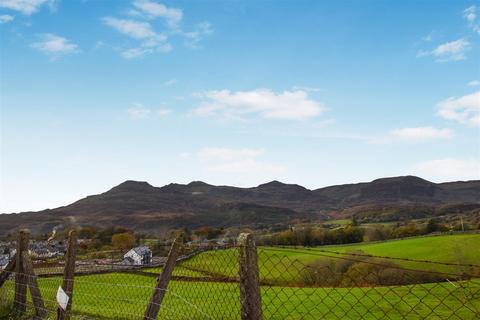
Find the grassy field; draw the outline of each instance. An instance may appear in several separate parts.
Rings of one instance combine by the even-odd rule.
[[[453,283],[447,282],[397,286],[350,288],[306,288],[288,285],[289,281],[298,278],[303,266],[316,260],[327,258],[316,255],[322,250],[343,251],[360,249],[370,254],[450,262],[480,263],[480,235],[451,235],[372,243],[305,249],[288,249],[265,247],[258,248],[261,279],[284,285],[262,285],[263,314],[265,319],[337,319],[341,318],[384,319],[444,319],[453,317],[459,319],[480,319],[480,279]],[[156,279],[148,276],[122,273],[76,276],[74,295],[74,312],[88,318],[131,319],[141,318],[148,302]],[[171,281],[161,312],[161,319],[239,319],[239,283],[188,281]],[[221,277],[235,278],[238,274],[236,250],[208,251],[183,262],[175,268],[174,275],[204,278]],[[55,295],[61,278],[39,278],[39,282],[48,310],[56,310]],[[0,290],[0,305],[10,306],[13,296],[13,281],[8,281]],[[151,268],[143,270],[158,274],[159,268]],[[397,262],[404,265],[409,262]]]
[[[480,248],[480,234],[466,234],[464,235],[448,235],[412,238],[403,240],[396,240],[374,243],[367,243],[311,248],[297,248],[259,247],[258,252],[261,278],[267,281],[279,279],[289,280],[297,278],[305,265],[315,261],[329,259],[323,255],[339,257],[339,255],[322,252],[324,250],[342,252],[361,250],[368,254],[391,257],[454,263],[471,264],[480,264],[480,250],[475,248]],[[236,252],[234,249],[205,252],[182,263],[179,273],[184,272],[186,268],[200,273],[215,270],[222,275],[229,277],[236,275],[238,268]],[[402,261],[394,260],[398,265],[414,269],[456,273],[469,272],[468,268]],[[155,272],[160,271],[155,268]]]
[[[480,281],[471,281],[458,284],[443,283],[408,286],[362,288],[310,288],[262,287],[263,310],[265,319],[333,319],[342,318],[383,319],[387,313],[390,319],[417,319],[421,318],[446,319],[455,314],[460,319],[476,319],[480,314]],[[148,302],[155,279],[139,275],[110,274],[106,275],[84,276],[76,278],[74,300],[74,312],[86,317],[120,319],[132,319],[141,318]],[[238,283],[207,283],[179,281],[172,281],[162,307],[160,319],[239,319],[239,296]],[[44,278],[39,281],[48,310],[55,310],[54,300],[56,289],[60,283],[60,278]],[[11,301],[13,294],[13,283],[9,282],[4,288],[0,289],[3,300]]]

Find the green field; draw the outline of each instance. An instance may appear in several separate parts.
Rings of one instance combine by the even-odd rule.
[[[295,248],[259,247],[258,252],[261,278],[268,281],[281,279],[288,280],[297,278],[304,265],[319,259],[330,259],[324,256],[340,257],[339,255],[322,252],[322,250],[341,252],[346,252],[356,250],[361,250],[368,254],[401,258],[405,258],[430,261],[480,265],[480,250],[475,248],[480,248],[480,234],[467,234],[465,235],[451,235],[411,238],[403,240],[396,240],[374,243],[363,243],[346,245],[328,246],[313,248]],[[182,270],[188,267],[198,272],[206,271],[214,269],[223,275],[229,277],[236,274],[238,267],[236,254],[233,248],[229,250],[209,251],[197,256],[182,264]],[[426,270],[456,273],[468,272],[469,268],[393,260],[400,266],[421,270]]]
[[[476,319],[480,314],[480,280],[454,284],[447,283],[389,287],[365,288],[308,288],[262,287],[263,310],[265,319],[328,319],[345,318],[382,319],[387,313],[390,319],[413,319],[426,318],[430,315],[434,319],[445,319],[455,314],[461,319]],[[74,312],[87,317],[121,319],[132,319],[141,318],[150,296],[155,280],[149,277],[121,274],[76,277],[74,299]],[[170,319],[239,319],[239,297],[238,284],[230,283],[204,283],[180,281],[172,281],[162,307],[161,318]],[[47,309],[55,310],[54,300],[56,289],[60,283],[60,278],[49,278],[39,280]],[[13,293],[13,283],[9,283],[1,290],[3,299],[11,301]],[[476,291],[472,300],[467,296]]]
[[[327,259],[316,255],[323,249],[339,251],[361,249],[370,254],[451,262],[480,263],[480,235],[452,235],[373,243],[305,249],[258,248],[261,278],[277,284],[285,281],[285,285],[265,285],[261,286],[264,319],[413,319],[480,319],[480,280],[409,285],[345,288],[311,288],[287,285],[299,276],[302,266],[317,259]],[[146,307],[156,281],[155,277],[122,273],[76,276],[74,295],[74,312],[84,318],[133,319],[141,318]],[[239,319],[239,283],[188,281],[173,280],[170,284],[161,311],[161,319]],[[182,263],[174,270],[174,275],[200,278],[237,277],[237,255],[234,249],[208,251]],[[55,293],[61,281],[60,277],[50,278],[40,278],[39,282],[47,309],[55,311]],[[5,311],[13,301],[13,281],[8,281],[0,290],[0,303]],[[160,269],[144,269],[156,274]]]

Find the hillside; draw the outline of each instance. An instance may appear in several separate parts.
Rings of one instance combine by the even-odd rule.
[[[21,227],[29,227],[35,232],[49,232],[54,226],[75,224],[104,226],[119,225],[146,231],[160,231],[183,226],[196,227],[204,225],[221,226],[253,226],[263,224],[288,223],[293,220],[318,219],[327,219],[331,217],[347,217],[354,214],[372,221],[388,221],[431,216],[438,214],[453,214],[461,212],[472,212],[480,208],[480,181],[455,182],[436,184],[414,176],[397,177],[377,179],[372,182],[334,186],[312,190],[293,184],[286,184],[274,181],[251,188],[242,188],[226,186],[216,186],[197,181],[186,184],[171,184],[161,187],[155,187],[146,182],[127,181],[101,194],[89,196],[67,206],[36,212],[0,215],[0,229],[8,232]]]

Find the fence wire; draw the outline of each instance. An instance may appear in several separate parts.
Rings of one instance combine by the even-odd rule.
[[[447,262],[406,261],[392,257],[372,256],[362,252],[325,252],[319,248],[315,250],[273,247],[257,247],[263,319],[463,319],[480,319],[480,268],[475,265],[465,265]],[[238,246],[214,246],[206,247],[183,245],[157,319],[240,319],[240,304]],[[74,285],[72,319],[142,319],[166,259],[161,257],[154,257],[150,266],[129,266],[122,263],[121,258],[103,260],[93,259],[77,259]],[[56,319],[57,308],[56,293],[63,280],[62,274],[65,263],[61,257],[53,261],[34,261],[34,269],[44,302],[47,319]],[[31,319],[35,312],[30,294],[27,294],[26,313],[20,316],[13,308],[15,293],[15,272],[11,272],[8,279],[0,289],[0,318],[13,319]]]

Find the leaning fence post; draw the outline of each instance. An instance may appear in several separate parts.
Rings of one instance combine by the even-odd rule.
[[[255,243],[252,235],[247,233],[243,233],[238,236],[239,254],[238,258],[239,262],[240,288],[241,318],[243,320],[262,320],[262,309],[259,278],[258,259]]]
[[[66,309],[64,310],[60,307],[58,307],[57,312],[57,320],[66,320],[70,319],[72,305],[74,281],[75,265],[76,254],[77,240],[76,231],[72,229],[69,233],[68,240],[64,273],[63,278],[62,288],[69,298]]]
[[[41,319],[46,316],[47,313],[45,307],[43,299],[38,285],[37,278],[34,272],[33,265],[31,261],[27,251],[23,251],[23,260],[24,272],[28,278],[28,285],[32,299],[33,304],[35,308],[36,314],[36,319]]]
[[[158,313],[160,309],[160,306],[164,297],[174,268],[176,263],[177,258],[179,254],[182,242],[182,237],[177,237],[172,244],[167,260],[161,273],[157,280],[157,284],[153,291],[153,293],[144,315],[144,320],[148,320],[157,319]]]
[[[20,230],[19,235],[17,242],[16,256],[15,271],[15,293],[14,308],[17,312],[22,313],[26,312],[27,302],[27,293],[28,277],[24,274],[23,257],[24,257],[23,252],[28,251],[29,235],[30,235],[28,230],[24,229],[25,230]]]

